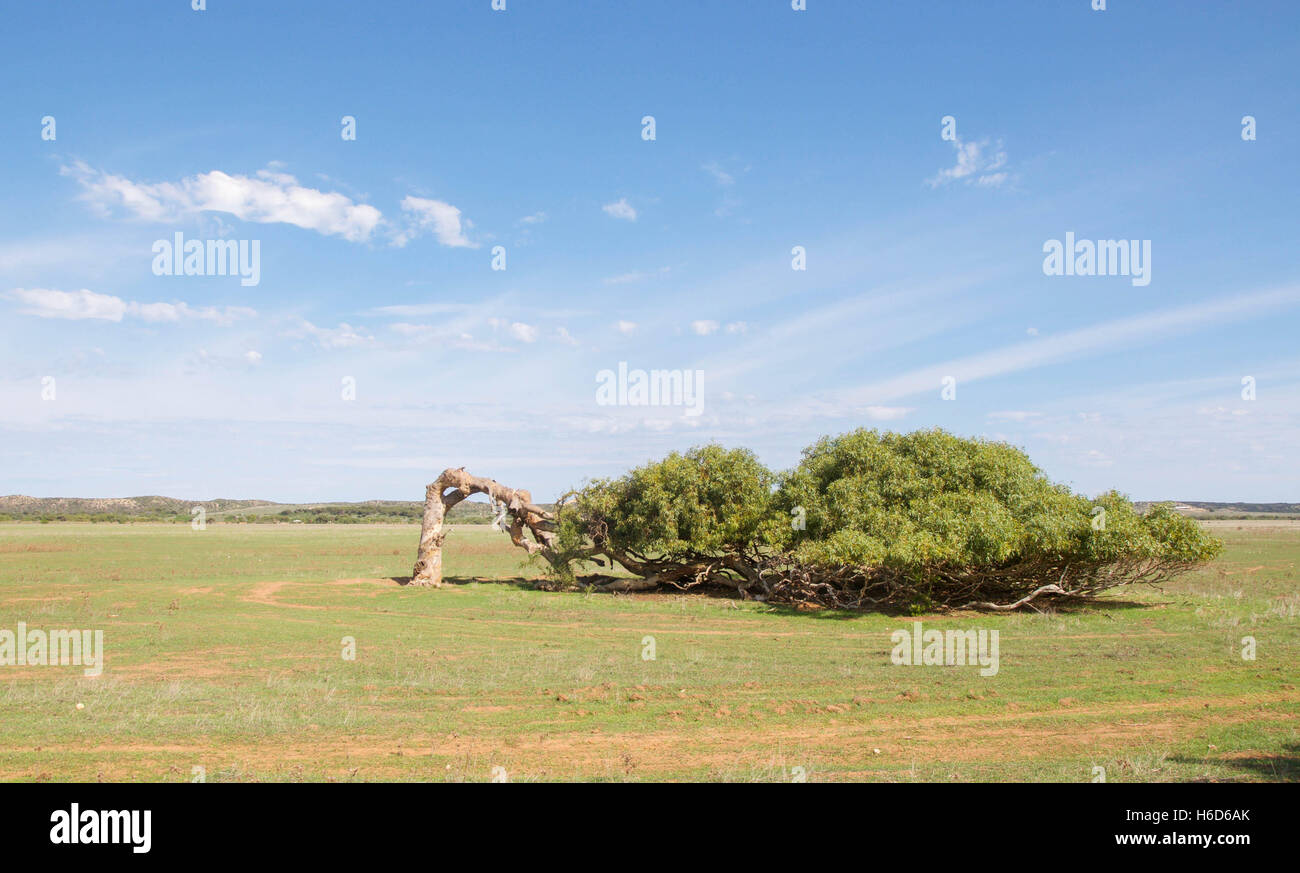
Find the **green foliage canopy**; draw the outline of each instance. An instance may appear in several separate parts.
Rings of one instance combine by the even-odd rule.
[[[989,596],[1009,603],[1046,586],[1049,594],[1089,595],[1118,584],[1159,581],[1216,555],[1222,545],[1166,503],[1141,515],[1123,495],[1111,491],[1092,501],[1050,481],[1021,451],[1005,443],[960,438],[938,429],[900,434],[861,429],[814,443],[794,469],[778,475],[764,467],[750,451],[710,445],[671,455],[614,479],[597,480],[570,496],[558,511],[557,573],[571,578],[576,560],[604,555],[639,576],[683,588],[706,583],[730,585],[757,596],[857,606],[905,601],[947,604]]]

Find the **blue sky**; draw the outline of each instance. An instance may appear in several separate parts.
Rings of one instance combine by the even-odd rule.
[[[899,3],[677,2],[614,3],[530,0],[398,3],[284,2],[157,2],[16,4],[0,36],[6,83],[0,120],[0,442],[5,460],[0,492],[52,496],[256,497],[277,500],[417,499],[442,467],[463,465],[548,499],[575,485],[708,440],[751,447],[772,467],[789,467],[816,437],[864,426],[903,430],[937,426],[1019,444],[1051,476],[1089,494],[1115,486],[1136,499],[1300,500],[1300,269],[1296,256],[1300,126],[1300,9],[1291,3],[1109,1],[1100,13],[1088,1]],[[1150,283],[1136,286],[1128,276],[1045,276],[1043,245],[1070,232],[1082,240],[1150,240]],[[154,275],[154,243],[179,233],[186,239],[259,242],[261,277]],[[596,374],[618,367],[703,372],[703,407],[598,405]],[[1242,139],[1244,115],[1256,118],[1256,140]],[[343,116],[356,118],[356,140],[342,138]],[[792,270],[793,247],[805,248],[806,270]],[[954,118],[956,141],[941,137],[944,116]],[[491,269],[499,245],[507,269]]]

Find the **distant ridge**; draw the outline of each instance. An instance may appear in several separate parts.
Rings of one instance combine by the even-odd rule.
[[[331,502],[294,504],[260,500],[213,499],[192,501],[154,495],[118,498],[36,498],[24,495],[0,496],[0,520],[125,522],[130,521],[191,521],[194,507],[203,507],[206,520],[216,522],[295,523],[400,523],[421,521],[424,501],[375,500],[356,502]],[[487,523],[494,517],[490,504],[465,500],[448,513],[448,520],[457,523]]]
[[[1213,502],[1205,501],[1176,501],[1171,501],[1174,505],[1175,510],[1182,514],[1192,516],[1207,513],[1289,514],[1300,514],[1300,503],[1284,503]],[[1155,500],[1154,501],[1135,502],[1135,506],[1143,510],[1154,504]]]
[[[189,501],[156,495],[118,498],[38,498],[22,495],[0,496],[0,513],[16,516],[55,514],[106,514],[143,515],[189,513],[194,506],[201,506],[210,511],[216,511],[273,505],[271,501],[219,499],[207,501]]]
[[[38,498],[22,495],[0,496],[0,520],[101,521],[190,521],[194,507],[202,507],[208,520],[216,522],[385,523],[417,522],[422,518],[423,502],[382,500],[351,502],[287,503],[250,499],[186,500],[156,495],[114,498]],[[1300,503],[1275,503],[1170,501],[1179,513],[1192,517],[1207,518],[1277,517],[1300,516]],[[458,523],[482,523],[490,521],[493,515],[490,504],[465,500],[451,510],[447,520]],[[1138,511],[1146,511],[1156,501],[1135,501]]]

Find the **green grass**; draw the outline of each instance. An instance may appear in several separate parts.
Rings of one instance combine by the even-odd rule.
[[[890,664],[890,634],[913,620],[876,614],[806,612],[697,595],[606,595],[533,590],[536,576],[502,534],[481,526],[456,527],[446,550],[447,573],[458,583],[438,590],[412,589],[393,580],[409,574],[419,530],[414,526],[213,525],[203,532],[176,525],[0,524],[0,627],[103,629],[108,656],[103,676],[85,677],[80,667],[0,666],[0,778],[15,780],[189,780],[199,766],[210,780],[486,780],[501,766],[513,781],[583,779],[789,780],[802,769],[809,780],[1090,780],[1099,765],[1109,780],[1296,780],[1300,775],[1300,570],[1300,522],[1213,522],[1229,546],[1222,559],[1161,591],[1128,591],[1099,605],[1042,614],[921,616],[926,628],[998,629],[1001,671],[982,679],[976,667],[907,667]],[[1257,661],[1241,659],[1241,638],[1257,639]],[[342,638],[356,638],[357,659],[342,658]],[[654,637],[656,659],[641,658],[646,636]]]

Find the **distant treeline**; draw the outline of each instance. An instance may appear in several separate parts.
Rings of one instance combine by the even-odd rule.
[[[26,513],[17,515],[0,513],[0,522],[9,522],[13,521],[46,523],[55,522],[125,523],[140,522],[187,522],[191,520],[189,514],[181,515],[170,513],[148,514],[131,514],[103,512],[99,513]]]
[[[408,504],[358,505],[327,505],[289,508],[271,513],[226,513],[215,521],[230,523],[273,524],[280,523],[302,523],[315,524],[326,523],[359,524],[382,523],[417,523],[422,519],[422,505],[412,503]]]
[[[277,510],[275,504],[258,504],[255,511],[251,508],[232,510],[212,510],[201,501],[191,505],[205,507],[207,524],[351,524],[420,523],[424,504],[412,501],[372,501],[363,503],[289,505]],[[39,506],[29,506],[18,512],[0,512],[0,521],[108,523],[190,523],[193,517],[190,508],[178,512],[173,507],[94,512],[42,511]],[[455,524],[489,524],[494,514],[489,504],[467,501],[456,506],[447,514],[447,522]]]

